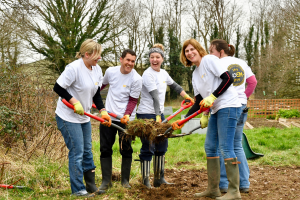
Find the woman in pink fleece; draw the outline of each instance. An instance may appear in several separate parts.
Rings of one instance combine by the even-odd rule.
[[[242,104],[242,112],[240,117],[238,120],[234,140],[234,150],[238,161],[242,163],[239,164],[239,172],[240,176],[239,187],[241,193],[248,193],[250,184],[249,179],[249,175],[250,173],[247,161],[242,145],[242,140],[244,123],[246,122],[248,109],[246,106],[247,100],[254,90],[257,84],[255,76],[246,62],[233,56],[235,52],[235,49],[233,45],[229,45],[226,41],[220,39],[216,39],[211,42],[210,50],[210,54],[219,57],[223,63],[227,66],[228,70],[232,75],[234,79],[233,85],[238,93],[239,99]],[[220,155],[221,171],[220,183],[219,185],[221,192],[226,193],[226,192],[230,193],[230,189],[231,185],[229,179],[229,185],[228,182],[226,172],[223,160]],[[244,87],[247,82],[247,88]],[[223,197],[222,199],[227,199],[227,197]],[[227,194],[224,196],[228,196],[231,194]]]

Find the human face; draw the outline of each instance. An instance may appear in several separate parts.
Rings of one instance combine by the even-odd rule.
[[[136,56],[132,55],[128,53],[127,53],[125,57],[123,59],[122,57],[120,58],[121,66],[120,70],[122,74],[127,74],[131,72],[134,67],[135,62],[136,58]]]
[[[88,69],[91,69],[91,66],[96,66],[97,62],[101,59],[101,55],[96,56],[94,52],[92,55],[89,55],[86,51],[84,58],[83,56],[83,60],[85,64]]]
[[[164,60],[160,53],[153,52],[155,53],[151,53],[149,58],[151,66],[152,69],[159,72],[161,67],[161,65]]]
[[[197,66],[199,66],[202,58],[197,50],[190,44],[185,48],[185,54],[186,58]]]
[[[221,53],[217,51],[216,46],[214,45],[210,45],[209,51],[210,53],[210,55],[214,55],[219,58],[221,57]]]

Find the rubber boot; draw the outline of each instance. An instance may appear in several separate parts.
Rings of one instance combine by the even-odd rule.
[[[228,181],[229,181],[227,193],[224,196],[216,198],[216,200],[241,200],[241,195],[239,191],[239,170],[237,158],[231,158],[228,160],[224,160],[226,171]]]
[[[207,197],[215,199],[216,197],[220,197],[221,195],[220,188],[219,190],[220,174],[220,161],[219,157],[207,157],[207,167],[208,181],[208,185],[207,190],[201,193],[197,193],[193,196],[198,197]]]
[[[146,187],[150,189],[151,187],[149,177],[150,179],[150,167],[151,161],[141,160],[140,159],[141,166],[142,182]]]
[[[168,183],[164,178],[164,169],[165,161],[165,157],[164,155],[162,156],[154,156],[154,163],[153,161],[154,169],[154,187],[160,187],[161,184],[175,184],[173,183]]]
[[[94,194],[98,195],[106,192],[103,190],[99,190],[95,184],[95,169],[92,169],[86,172],[84,172],[84,178],[86,185],[86,191],[89,193],[96,193]]]
[[[126,158],[122,157],[121,175],[121,185],[126,188],[131,188],[131,186],[129,184],[130,174],[131,168],[132,158]]]
[[[102,177],[102,183],[100,187],[99,186],[99,190],[106,190],[111,187],[112,187],[112,158],[110,157],[108,158],[100,158],[101,165]]]

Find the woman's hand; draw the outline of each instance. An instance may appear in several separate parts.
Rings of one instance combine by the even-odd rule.
[[[84,110],[80,102],[78,101],[72,105],[74,105],[74,113],[76,113],[80,115],[84,115]]]
[[[211,95],[205,98],[201,101],[199,105],[201,106],[202,105],[205,107],[210,107],[214,104],[212,103],[217,99],[212,93]]]
[[[187,94],[185,94],[183,98],[185,98],[185,100],[190,100],[188,101],[192,102],[192,106],[195,102],[196,101]],[[188,102],[186,102],[186,105],[190,103]]]

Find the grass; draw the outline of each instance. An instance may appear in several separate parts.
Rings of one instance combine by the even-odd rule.
[[[70,196],[71,191],[69,183],[68,170],[68,162],[60,163],[54,161],[50,161],[42,157],[36,159],[35,162],[30,163],[31,169],[23,169],[24,180],[20,181],[17,185],[25,185],[34,189],[32,190],[0,190],[0,199],[81,199],[79,198]],[[278,166],[300,166],[300,128],[285,129],[267,128],[258,128],[260,129],[244,130],[247,136],[251,147],[254,152],[265,154],[265,156],[256,160],[249,160],[249,165],[254,165],[261,166],[265,165]],[[205,135],[194,134],[180,138],[175,138],[169,139],[169,146],[166,155],[166,168],[195,168],[197,169],[206,167],[206,162],[204,148]],[[99,133],[97,125],[93,127],[93,149],[95,165],[97,166],[96,171],[96,181],[97,185],[101,185],[100,154]],[[105,195],[97,199],[132,199],[126,193],[124,188],[122,188],[120,182],[114,182],[113,188],[109,189]],[[113,173],[120,173],[121,169],[121,157],[119,150],[118,137],[113,147]],[[140,184],[141,175],[140,174],[140,163],[133,160],[131,174],[131,184]],[[141,146],[141,142],[139,138],[132,144],[133,150],[133,159],[138,159]],[[186,163],[182,165],[177,165],[178,161]],[[179,116],[171,120],[171,122],[179,118]],[[153,175],[153,169],[151,169],[151,175]]]

